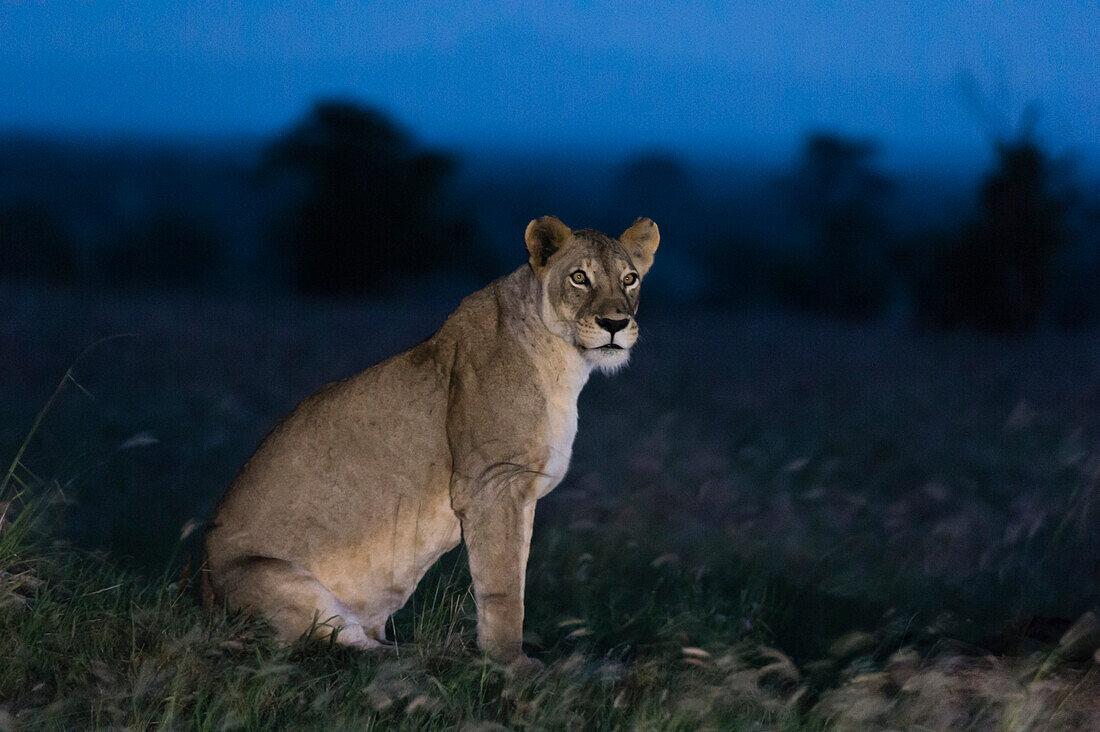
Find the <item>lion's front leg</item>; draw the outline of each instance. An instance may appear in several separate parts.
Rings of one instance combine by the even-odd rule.
[[[461,514],[462,530],[467,546],[477,609],[477,636],[479,648],[495,659],[509,663],[523,656],[522,648],[525,577],[535,509],[535,500],[528,491],[494,491],[489,489],[476,492]]]

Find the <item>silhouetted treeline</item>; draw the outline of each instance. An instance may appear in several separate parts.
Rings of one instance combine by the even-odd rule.
[[[84,286],[135,288],[182,288],[238,286],[240,277],[234,266],[259,247],[255,232],[264,206],[255,200],[250,175],[254,155],[236,145],[191,143],[179,144],[38,139],[22,135],[0,140],[0,276]]]
[[[319,103],[303,121],[265,148],[263,171],[265,177],[290,176],[298,191],[283,217],[278,217],[272,228],[275,242],[290,260],[293,286],[299,292],[313,296],[390,294],[399,283],[439,272],[466,272],[484,274],[492,270],[485,252],[477,247],[470,221],[447,211],[443,194],[454,167],[453,159],[441,152],[417,149],[405,134],[381,114],[342,100]]]
[[[52,283],[72,283],[77,277],[78,270],[75,249],[67,232],[47,207],[35,201],[17,200],[0,204],[0,271],[10,276],[29,278],[39,278]]]
[[[846,138],[835,134],[816,132],[807,136],[799,162],[781,181],[780,196],[789,203],[789,214],[799,225],[803,246],[775,270],[776,300],[813,312],[844,317],[864,317],[880,313],[885,306],[890,279],[889,258],[891,239],[883,211],[886,199],[895,189],[894,181],[876,166],[877,147],[872,140]]]
[[[1010,332],[1026,330],[1035,325],[1048,301],[1053,271],[1058,259],[1066,254],[1073,242],[1070,220],[1072,198],[1065,177],[1067,171],[1042,148],[1029,126],[1013,138],[995,142],[996,168],[982,179],[975,218],[956,233],[945,236],[932,251],[926,265],[914,278],[918,316],[927,324],[943,328],[963,327]]]
[[[1054,158],[1029,123],[1017,134],[993,139],[991,169],[977,174],[971,189],[933,177],[919,179],[883,169],[876,142],[818,130],[807,135],[796,161],[785,172],[750,166],[702,169],[665,150],[648,151],[622,161],[582,161],[560,154],[489,158],[476,153],[463,157],[422,146],[380,112],[341,99],[319,102],[298,122],[273,139],[186,145],[50,142],[24,137],[0,141],[0,276],[96,287],[211,288],[358,297],[395,296],[416,283],[461,278],[472,285],[522,262],[522,231],[529,219],[550,212],[575,225],[618,231],[642,214],[661,224],[664,255],[648,281],[647,298],[731,307],[779,307],[844,318],[899,318],[931,327],[1020,332],[1038,324],[1085,325],[1100,322],[1096,194],[1074,178],[1069,161]]]

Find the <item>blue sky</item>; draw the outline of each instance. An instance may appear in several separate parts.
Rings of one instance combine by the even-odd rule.
[[[278,3],[39,2],[0,0],[0,127],[62,132],[137,133],[156,136],[270,133],[288,124],[319,96],[346,95],[383,108],[425,140],[458,148],[599,150],[613,154],[657,146],[702,159],[752,159],[788,155],[809,127],[877,137],[889,159],[904,162],[965,160],[986,150],[981,126],[961,102],[955,79],[963,69],[975,76],[1005,126],[1034,98],[1041,102],[1040,131],[1056,150],[1075,151],[1091,162],[1100,157],[1100,2],[640,3],[316,3],[294,0]]]

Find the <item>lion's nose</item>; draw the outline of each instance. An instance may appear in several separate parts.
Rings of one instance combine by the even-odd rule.
[[[615,319],[596,317],[595,320],[598,326],[606,330],[612,335],[628,326],[629,318]]]

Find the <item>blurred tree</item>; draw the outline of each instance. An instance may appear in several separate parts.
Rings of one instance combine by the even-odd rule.
[[[888,276],[886,249],[887,228],[881,211],[885,199],[894,189],[894,181],[874,167],[878,146],[870,140],[846,138],[832,133],[816,132],[806,137],[800,162],[783,184],[792,205],[808,231],[810,251],[786,267],[777,284],[779,299],[822,313],[847,317],[871,316],[880,312],[885,302]]]
[[[96,263],[100,281],[115,287],[193,288],[212,284],[225,265],[225,242],[217,235],[192,217],[177,212],[161,211],[146,216],[135,224],[125,226],[96,251]]]
[[[1034,327],[1046,300],[1056,259],[1067,249],[1071,236],[1069,217],[1074,195],[1068,180],[1069,161],[1053,159],[1042,147],[1035,136],[1036,108],[1032,104],[1024,113],[1017,131],[1011,136],[994,135],[995,168],[981,182],[976,220],[957,236],[946,238],[934,253],[917,291],[918,312],[927,324],[948,328],[962,326],[1001,332],[1018,332]]]
[[[681,242],[687,246],[669,246],[663,253],[660,267],[654,269],[647,279],[647,299],[651,304],[664,298],[678,302],[709,297],[725,303],[734,278],[711,276],[716,273],[717,254],[724,254],[729,248],[716,246],[716,239],[724,243],[729,235],[727,211],[712,206],[708,211],[709,191],[701,190],[697,183],[699,172],[672,151],[653,148],[626,159],[612,172],[611,185],[603,188],[589,203],[597,209],[589,220],[603,230],[620,231],[637,217],[646,216],[656,221],[665,242]]]
[[[46,207],[32,201],[18,201],[0,206],[0,275],[42,280],[60,283],[71,283],[76,279],[78,268],[73,244],[60,224]]]
[[[288,176],[298,184],[299,200],[277,224],[275,232],[291,262],[293,283],[298,292],[315,295],[385,294],[406,279],[443,272],[465,271],[481,274],[488,269],[486,255],[472,246],[472,227],[462,218],[446,215],[443,200],[444,186],[454,167],[452,160],[440,152],[416,150],[406,135],[380,114],[346,101],[326,101],[316,104],[307,117],[267,147],[261,169],[266,178]]]
[[[644,211],[647,217],[664,222],[667,229],[669,216],[673,216],[682,211],[682,206],[691,195],[692,188],[688,173],[683,165],[673,154],[660,151],[651,151],[627,160],[616,173],[615,190],[620,204],[632,207],[634,211]]]

